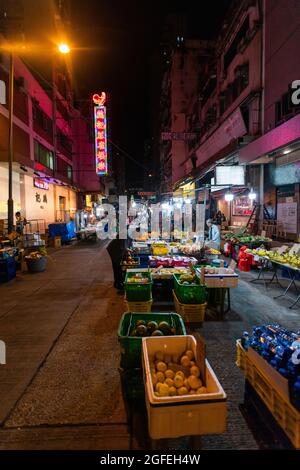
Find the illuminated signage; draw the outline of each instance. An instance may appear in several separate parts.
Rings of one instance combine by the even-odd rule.
[[[41,179],[34,179],[34,187],[36,187],[40,189],[47,190],[49,189],[49,183]]]
[[[106,100],[106,95],[103,91],[100,97],[98,94],[93,95],[94,109],[95,140],[96,169],[96,173],[99,175],[105,175],[108,173],[107,150],[107,128],[106,111],[106,107],[104,104]]]

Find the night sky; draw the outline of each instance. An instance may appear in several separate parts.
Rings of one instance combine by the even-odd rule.
[[[85,99],[95,92],[108,91],[110,95],[111,139],[138,161],[143,162],[144,140],[152,136],[153,132],[151,117],[159,102],[159,82],[160,74],[159,59],[162,39],[168,14],[176,12],[186,15],[188,30],[187,38],[212,38],[218,30],[231,0],[188,1],[166,0],[157,1],[135,0],[71,0],[72,10],[72,43],[76,46],[73,53],[74,72],[78,98]],[[126,173],[128,186],[141,186],[141,168],[126,158]],[[156,85],[153,80],[153,76],[157,79]],[[156,86],[154,94],[152,90]]]

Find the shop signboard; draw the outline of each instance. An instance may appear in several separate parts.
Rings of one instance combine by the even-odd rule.
[[[175,132],[162,132],[161,135],[161,139],[162,141],[166,141],[171,140],[169,141],[175,140],[188,141],[193,140],[197,138],[197,133]]]
[[[101,176],[102,175],[107,175],[108,171],[107,148],[107,125],[106,108],[105,104],[106,100],[106,93],[102,91],[101,95],[95,94],[93,95],[94,111],[95,140],[96,169],[96,173]]]
[[[278,203],[277,206],[277,222],[282,223],[284,229],[287,233],[296,234],[297,232],[297,203],[295,202],[284,202],[282,203]]]
[[[239,197],[235,197],[233,201],[232,212],[233,216],[249,216],[252,214],[253,208],[253,200],[252,200],[247,196],[241,196]]]
[[[40,189],[47,190],[49,190],[49,183],[41,179],[36,179],[36,177],[33,181],[34,187],[36,187]]]

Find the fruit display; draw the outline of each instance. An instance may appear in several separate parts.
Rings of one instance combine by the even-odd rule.
[[[203,247],[201,244],[193,243],[188,243],[190,244],[182,245],[180,247],[180,251],[186,255],[198,255],[203,251]]]
[[[170,325],[170,323],[166,321],[160,321],[160,322],[152,320],[148,321],[148,322],[142,319],[136,321],[135,326],[130,332],[129,336],[134,337],[158,336],[168,336],[176,334],[176,328]]]
[[[272,240],[268,238],[264,237],[260,235],[253,235],[242,232],[235,233],[231,232],[224,234],[224,239],[234,244],[242,244],[263,243],[270,243]]]
[[[149,277],[144,275],[146,274],[144,273],[138,273],[138,272],[136,273],[130,277],[128,277],[126,282],[129,284],[145,284],[150,282]]]
[[[150,363],[151,380],[155,396],[160,397],[165,397],[191,395],[199,395],[207,393],[207,389],[203,384],[200,374],[200,370],[195,361],[195,357],[192,350],[187,350],[181,355],[175,354],[171,355],[160,351],[156,352]]]
[[[141,263],[140,262],[139,258],[133,256],[133,255],[131,251],[132,250],[128,250],[123,261],[122,260],[122,265],[133,266],[137,266]]]
[[[195,273],[188,272],[180,275],[178,280],[179,284],[184,285],[197,285],[198,281],[198,279]]]
[[[300,269],[300,256],[296,254],[292,254],[288,252],[281,254],[276,251],[270,251],[262,249],[255,249],[253,250],[247,250],[248,253],[269,259],[270,261],[274,261],[279,263],[285,265]]]
[[[205,252],[208,254],[215,255],[219,255],[221,254],[220,251],[217,250],[213,248],[205,248]]]
[[[25,259],[39,259],[45,257],[43,256],[47,256],[47,252],[45,248],[42,247],[38,250],[40,251],[34,251],[25,256]]]
[[[153,243],[151,247],[152,253],[155,255],[168,255],[169,250],[168,245],[164,242],[160,242],[158,243]]]
[[[188,268],[183,267],[175,268],[167,268],[160,267],[156,268],[152,268],[151,270],[153,278],[172,278],[173,274],[181,274],[188,273]]]
[[[152,267],[162,266],[163,267],[188,267],[192,262],[192,264],[196,264],[197,262],[196,258],[183,256],[179,256],[175,255],[176,256],[149,256],[149,265]]]

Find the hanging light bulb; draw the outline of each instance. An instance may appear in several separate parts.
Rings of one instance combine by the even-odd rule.
[[[225,195],[225,199],[227,202],[231,202],[232,201],[234,197],[233,192],[232,194],[229,190]]]
[[[255,192],[254,193],[253,188],[251,188],[251,190],[248,196],[250,200],[255,200],[257,196]]]

